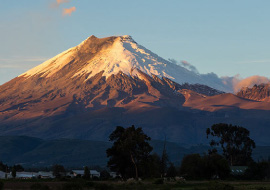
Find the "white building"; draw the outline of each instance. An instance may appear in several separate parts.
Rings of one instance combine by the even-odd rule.
[[[6,179],[8,174],[2,171],[0,171],[0,179]]]
[[[72,170],[73,174],[74,177],[81,176],[81,178],[84,174],[84,170]]]
[[[100,178],[100,172],[99,172],[95,170],[90,170],[90,176],[91,178],[96,177]]]
[[[79,176],[83,177],[84,175],[84,170],[72,170],[74,178],[75,177]],[[100,172],[99,172],[95,170],[90,170],[90,176],[91,178],[96,177],[100,178]]]
[[[38,173],[32,172],[16,172],[16,178],[22,179],[26,179],[37,178],[38,177]]]
[[[43,178],[41,179],[46,179],[55,178],[55,175],[54,177],[53,172],[49,172],[39,171],[38,173],[38,177]]]

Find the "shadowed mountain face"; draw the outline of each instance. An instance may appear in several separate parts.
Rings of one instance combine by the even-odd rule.
[[[25,135],[49,139],[54,138],[73,138],[97,140],[107,140],[109,135],[117,125],[128,126],[132,125],[141,126],[148,135],[155,139],[163,139],[165,135],[169,141],[187,144],[201,143],[206,141],[205,134],[205,129],[215,123],[223,122],[241,125],[250,129],[253,135],[263,144],[270,143],[268,136],[261,136],[262,132],[268,130],[270,104],[241,98],[231,94],[226,94],[205,85],[184,83],[180,84],[174,81],[183,81],[186,77],[192,82],[204,81],[189,71],[165,60],[136,43],[128,36],[104,38],[100,39],[92,36],[79,45],[64,52],[10,81],[0,87],[0,135]]]
[[[241,89],[237,94],[237,96],[244,98],[258,101],[262,101],[269,102],[270,100],[270,84],[261,84],[259,85],[255,85],[251,88],[246,87]]]

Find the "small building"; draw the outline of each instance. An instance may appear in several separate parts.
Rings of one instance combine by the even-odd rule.
[[[73,176],[76,177],[80,177],[84,176],[84,170],[72,170]]]
[[[40,177],[42,179],[50,179],[55,178],[55,175],[54,177],[53,172],[49,172],[39,171],[37,175],[39,176],[37,177]]]
[[[2,171],[0,171],[0,179],[6,179],[8,174]]]
[[[244,175],[244,174],[248,167],[246,166],[232,166],[230,167],[231,171],[231,174],[235,176]]]
[[[95,177],[100,178],[100,172],[99,172],[95,170],[90,170],[90,176],[91,178]]]
[[[110,177],[113,178],[121,178],[121,175],[120,175],[115,172],[110,172]]]
[[[16,178],[23,179],[28,179],[37,178],[38,177],[38,173],[32,172],[16,172]]]
[[[71,177],[83,177],[84,175],[84,170],[72,170],[73,176]],[[91,178],[96,177],[100,178],[100,172],[99,172],[95,170],[90,170],[90,176]]]

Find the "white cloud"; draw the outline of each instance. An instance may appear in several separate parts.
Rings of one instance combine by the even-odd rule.
[[[50,58],[38,57],[13,57],[9,58],[0,58],[0,68],[11,68],[18,69],[18,68],[22,69],[28,67],[33,67],[37,65],[38,64],[40,64],[45,61],[49,59]]]

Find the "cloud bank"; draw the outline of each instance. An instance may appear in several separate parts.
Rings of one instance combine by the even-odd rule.
[[[218,75],[214,73],[201,74],[197,69],[197,68],[188,62],[187,61],[183,61],[179,62],[174,59],[169,59],[169,61],[175,64],[179,65],[196,74],[200,76],[202,80],[207,82],[207,84],[212,84],[212,87],[217,86],[222,87],[222,89],[226,92],[236,93],[240,91],[242,87],[252,87],[256,84],[258,85],[264,83],[270,83],[270,79],[266,77],[257,75],[252,76],[245,78],[243,78],[238,74],[234,76],[228,76],[218,77]]]
[[[239,77],[234,78],[233,81],[233,89],[236,94],[238,92],[242,89],[240,88],[247,87],[252,87],[256,84],[258,85],[264,83],[270,83],[270,79],[266,77],[257,75],[253,75],[255,76],[251,76],[244,79],[240,79]]]

